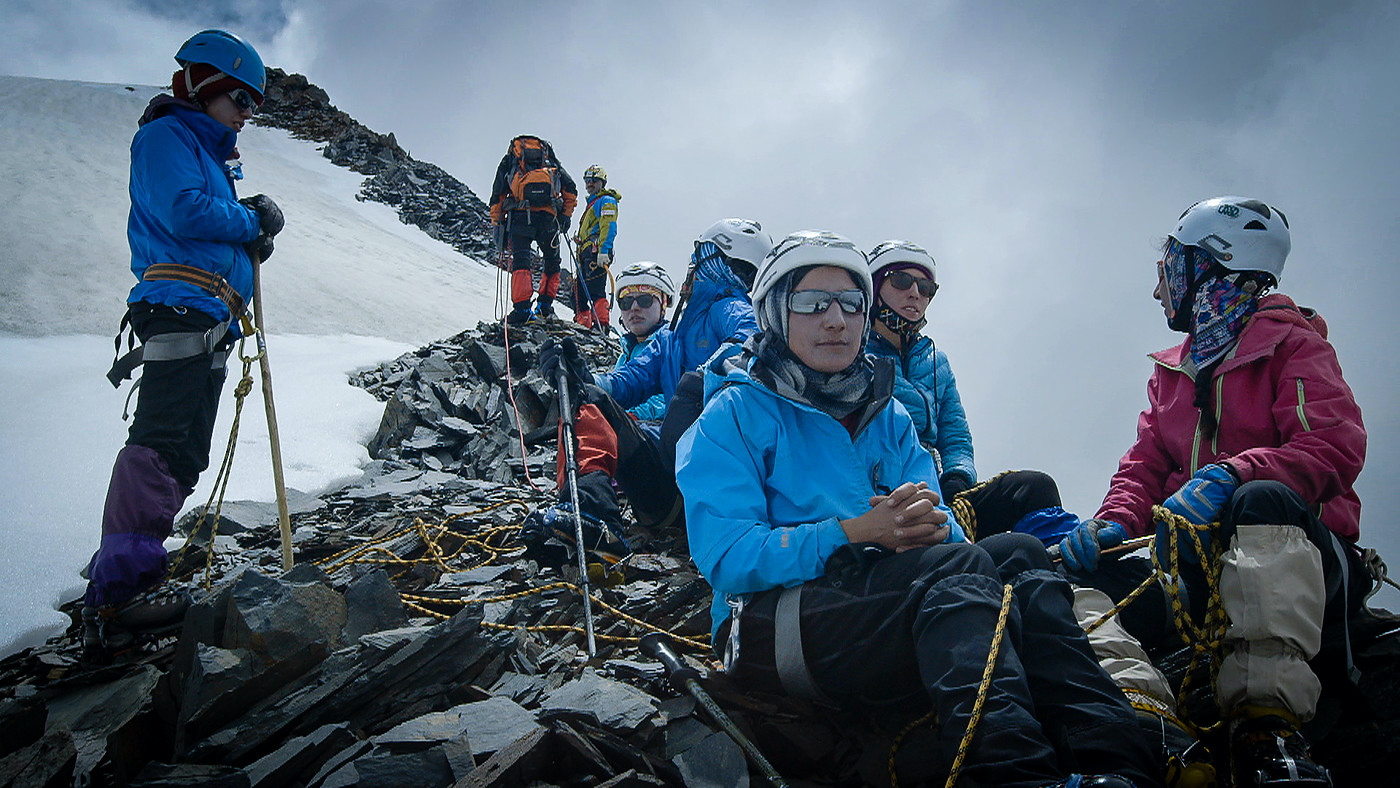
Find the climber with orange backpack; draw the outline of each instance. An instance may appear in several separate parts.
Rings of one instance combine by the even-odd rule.
[[[577,200],[576,184],[559,162],[549,142],[534,135],[521,135],[512,140],[498,167],[490,200],[490,212],[493,225],[504,230],[498,235],[511,251],[511,297],[513,308],[506,319],[513,325],[525,324],[531,317],[530,301],[534,290],[531,266],[533,255],[531,243],[537,244],[544,262],[539,284],[535,315],[542,318],[553,317],[553,302],[558,292],[561,262],[561,233],[567,232]]]

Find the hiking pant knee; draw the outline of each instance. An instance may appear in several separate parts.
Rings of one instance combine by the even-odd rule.
[[[977,546],[958,542],[887,555],[851,571],[828,574],[800,586],[800,649],[817,689],[843,707],[882,708],[932,703],[939,719],[938,748],[928,754],[934,769],[948,770],[968,724],[995,633],[1002,604],[1002,584],[989,555]],[[1018,647],[1023,617],[1014,603],[1009,611],[996,667],[962,774],[982,785],[1028,786],[1048,784],[1062,777],[1052,745],[1041,733]],[[774,692],[784,685],[774,656],[779,629],[777,610],[784,588],[757,593],[743,605],[737,626],[738,652],[731,669],[737,681]],[[717,646],[730,638],[733,618],[721,627]]]
[[[672,471],[664,461],[657,438],[645,430],[608,395],[598,387],[585,388],[585,403],[581,405],[576,419],[577,453],[581,472],[599,470],[607,472],[627,495],[635,517],[640,524],[654,528],[683,525],[682,500]]]
[[[1011,471],[968,489],[966,495],[975,515],[976,537],[980,539],[995,534],[1010,532],[1021,519],[1032,512],[1061,505],[1061,499],[1057,486],[1052,477],[1040,471]]]
[[[1035,537],[1017,532],[989,536],[976,543],[993,561],[1001,581],[1011,585],[1021,623],[1017,649],[1022,658],[1037,721],[1055,749],[1066,772],[1115,773],[1131,778],[1139,787],[1159,784],[1160,778],[1147,770],[1154,757],[1138,726],[1135,712],[1117,685],[1103,669],[1074,611],[1073,591],[1067,580],[1052,569],[1045,546]]]

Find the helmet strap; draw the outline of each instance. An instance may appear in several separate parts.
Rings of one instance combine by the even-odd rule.
[[[193,84],[191,65],[186,65],[183,70],[184,78],[187,92],[192,102],[199,106],[204,106],[198,95],[199,91],[206,86],[212,83],[230,76],[218,70],[212,75],[203,80],[197,84]]]

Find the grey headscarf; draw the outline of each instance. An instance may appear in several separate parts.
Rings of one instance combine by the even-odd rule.
[[[804,364],[788,348],[788,296],[794,285],[816,266],[808,266],[791,271],[774,284],[755,305],[756,318],[761,332],[756,338],[755,361],[750,372],[758,381],[781,396],[809,404],[839,420],[844,418],[866,403],[872,391],[874,368],[865,351],[869,322],[868,306],[859,352],[848,368],[832,373],[817,372]],[[829,308],[840,308],[834,304]]]

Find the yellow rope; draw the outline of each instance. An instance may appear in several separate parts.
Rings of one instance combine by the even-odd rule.
[[[568,581],[559,581],[509,594],[471,599],[436,597],[405,593],[400,595],[406,605],[439,619],[446,619],[451,617],[423,607],[422,603],[428,603],[464,606],[468,604],[481,603],[504,602],[563,589],[570,590],[582,596],[583,588]],[[650,631],[665,633],[679,641],[699,649],[707,649],[711,646],[708,637],[680,635],[630,615],[609,604],[596,595],[590,594],[591,600],[601,608],[626,622]],[[551,631],[571,631],[585,633],[582,628],[570,625],[537,625],[525,626],[505,625],[483,622],[483,626],[504,630]],[[614,642],[638,642],[640,637],[607,636]]]
[[[192,536],[197,534],[209,516],[210,510],[214,511],[204,569],[203,587],[206,592],[212,589],[212,568],[215,544],[226,489],[231,476],[231,471],[241,419],[241,413],[246,397],[252,390],[253,382],[251,371],[252,364],[262,359],[262,350],[250,357],[243,352],[249,336],[257,332],[245,320],[243,326],[245,333],[239,341],[239,356],[243,364],[242,376],[235,388],[235,409],[225,453],[206,504],[192,531]],[[173,567],[178,566],[193,540],[187,539],[169,565]]]
[[[1217,537],[1208,550],[1200,538],[1201,532],[1208,532],[1217,527],[1215,523],[1199,526],[1161,506],[1153,506],[1153,522],[1166,524],[1173,535],[1168,548],[1168,566],[1164,569],[1155,543],[1151,552],[1154,568],[1164,579],[1176,629],[1192,653],[1178,692],[1179,707],[1185,708],[1184,701],[1188,691],[1198,680],[1201,664],[1205,662],[1208,685],[1214,689],[1220,663],[1220,658],[1227,622],[1220,594],[1220,560],[1223,550]],[[1182,600],[1184,595],[1180,581],[1181,556],[1180,551],[1182,532],[1190,537],[1190,545],[1206,577],[1207,595],[1206,612],[1200,625],[1193,621]]]
[[[1017,471],[1007,470],[990,477],[955,495],[945,503],[953,512],[956,520],[962,526],[969,542],[976,542],[977,528],[977,519],[975,510],[971,502],[970,497],[973,493],[979,491],[1004,476]]]
[[[988,655],[973,706],[968,725],[961,740],[944,788],[953,788],[957,781],[964,761],[980,721],[984,705],[1004,637],[1013,595],[1011,584],[1005,584],[999,613]],[[896,754],[905,736],[914,729],[936,718],[936,711],[932,710],[922,717],[907,725],[893,740],[888,765],[892,788],[899,788],[895,760]]]

